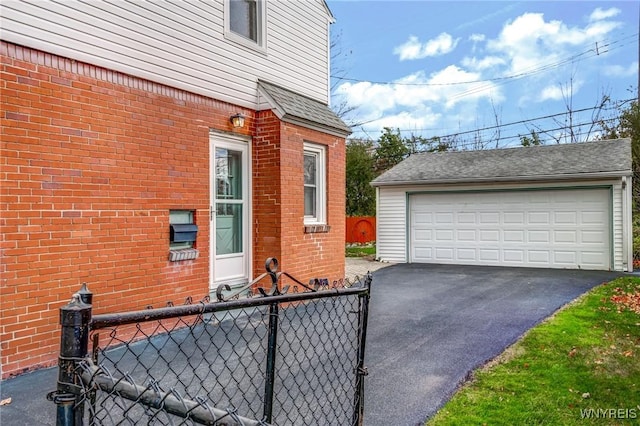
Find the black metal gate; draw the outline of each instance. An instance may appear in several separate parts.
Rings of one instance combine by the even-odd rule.
[[[187,300],[185,305],[116,314],[91,315],[92,294],[84,286],[61,311],[62,332],[57,390],[48,395],[57,405],[57,424],[63,426],[117,424],[300,425],[362,425],[364,410],[364,357],[371,275],[351,282],[335,282],[330,286],[318,280],[306,285],[286,273],[277,271],[277,259],[267,259],[266,272],[242,289],[219,288],[216,302],[209,302],[208,297],[198,303]],[[257,287],[264,277],[272,278],[269,290]],[[257,288],[258,294],[241,298],[237,296]]]

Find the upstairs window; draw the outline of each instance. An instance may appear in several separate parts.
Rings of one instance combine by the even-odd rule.
[[[257,47],[264,48],[265,11],[265,0],[226,0],[225,28],[227,37],[250,47]]]

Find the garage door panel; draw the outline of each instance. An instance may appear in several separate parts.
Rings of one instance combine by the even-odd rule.
[[[452,248],[436,248],[435,253],[435,259],[443,262],[447,263],[454,260],[454,249]]]
[[[603,231],[595,230],[590,230],[586,231],[581,231],[581,240],[583,244],[596,244],[600,246],[602,245],[604,240],[605,236]]]
[[[578,222],[577,212],[573,211],[556,211],[554,215],[554,223],[559,224],[576,225]]]
[[[435,241],[442,242],[449,242],[453,241],[454,231],[453,229],[447,229],[445,230],[441,229],[437,229],[435,233]]]
[[[564,251],[558,250],[554,252],[553,260],[555,264],[565,265],[565,266],[569,267],[577,265],[577,256],[576,252],[572,251]]]
[[[494,230],[480,229],[479,234],[479,239],[478,241],[483,243],[490,242],[498,242],[500,238],[500,233],[498,230]]]
[[[574,230],[556,230],[553,234],[553,242],[556,244],[576,244],[578,241],[578,231]]]
[[[583,211],[581,218],[582,224],[601,224],[605,220],[605,216],[604,212],[598,211],[585,211],[584,213]]]
[[[428,229],[430,230],[415,230],[415,238],[416,242],[428,242],[432,241],[432,230]]]
[[[462,242],[476,242],[477,240],[476,231],[473,229],[458,229],[457,232],[457,241]]]
[[[489,264],[493,264],[499,261],[500,259],[500,254],[499,250],[495,249],[480,249],[478,250],[479,256],[479,260],[483,262],[489,262]]]
[[[450,224],[454,223],[454,218],[452,213],[438,212],[435,215],[435,223],[438,224]]]
[[[507,243],[524,243],[525,241],[525,232],[522,230],[508,230],[508,229],[503,231],[503,241]]]
[[[527,250],[527,263],[531,264],[542,265],[546,266],[550,264],[551,254],[549,250]]]
[[[597,266],[601,261],[601,259],[604,254],[602,251],[583,251],[581,254],[581,259],[583,264],[588,265],[592,265]]]
[[[518,264],[520,264],[524,262],[525,258],[525,251],[523,250],[506,249],[503,251],[504,257],[504,261],[508,263],[512,263],[514,262]]]
[[[468,248],[465,248],[461,249],[457,249],[456,252],[456,260],[465,261],[474,261],[477,257],[477,250],[475,249]]]
[[[433,224],[433,214],[431,213],[420,212],[416,212],[413,217],[414,224],[417,225],[426,224],[424,225],[429,225]]]
[[[481,225],[494,224],[499,224],[500,222],[500,213],[498,212],[480,212],[479,218],[479,222]]]
[[[546,230],[532,230],[527,232],[527,243],[543,243],[548,244],[550,241],[550,232]]]
[[[415,248],[414,250],[414,254],[415,258],[421,259],[424,261],[433,260],[433,250],[430,248]]]
[[[475,225],[476,223],[476,213],[472,212],[459,212],[457,215],[457,222],[458,224],[469,225]]]
[[[530,224],[545,225],[550,225],[550,213],[545,211],[532,211],[528,213],[528,222],[526,222]]]
[[[571,268],[610,269],[610,198],[608,189],[572,189],[566,190],[428,194],[412,195],[410,199],[410,262],[450,263]]]
[[[525,223],[525,216],[524,212],[510,212],[508,211],[503,213],[504,223],[506,225],[524,225]]]

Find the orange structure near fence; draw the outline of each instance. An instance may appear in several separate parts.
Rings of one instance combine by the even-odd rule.
[[[376,217],[346,217],[346,231],[345,233],[346,243],[368,243],[376,240]]]

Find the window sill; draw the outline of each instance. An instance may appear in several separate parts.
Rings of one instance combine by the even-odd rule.
[[[199,251],[196,249],[181,249],[179,250],[170,250],[169,255],[169,261],[172,262],[197,259],[199,256]]]
[[[264,44],[236,34],[231,31],[225,31],[224,38],[254,52],[266,56],[267,54],[267,50]]]
[[[304,228],[304,232],[305,234],[314,233],[327,233],[330,231],[331,227],[328,225],[316,224],[318,225],[305,225]]]

